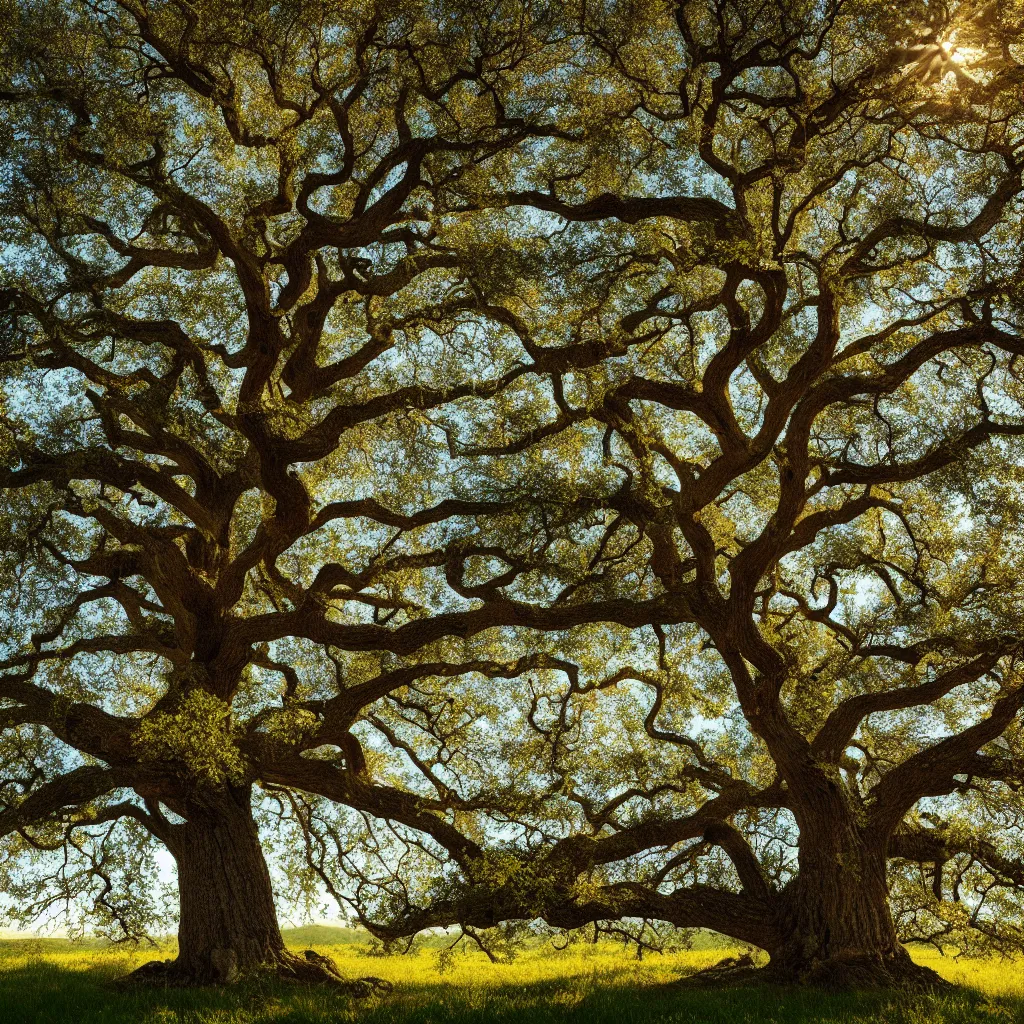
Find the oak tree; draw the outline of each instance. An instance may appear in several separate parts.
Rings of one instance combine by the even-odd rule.
[[[16,857],[35,852],[42,885],[27,917],[68,896],[90,894],[109,926],[134,935],[150,922],[139,875],[154,867],[144,836],[153,836],[173,854],[180,893],[179,958],[145,971],[162,982],[226,981],[261,965],[293,978],[330,977],[331,966],[284,950],[253,810],[253,785],[299,788],[414,822],[437,811],[403,790],[375,785],[352,727],[365,708],[422,675],[509,674],[512,666],[435,643],[515,623],[559,627],[593,612],[500,600],[477,610],[468,566],[494,557],[494,543],[459,524],[491,516],[518,568],[538,557],[531,521],[547,515],[543,498],[515,480],[488,498],[423,457],[429,411],[494,394],[528,373],[506,331],[492,335],[464,264],[482,258],[465,214],[447,215],[443,191],[460,179],[484,174],[527,141],[565,136],[573,116],[551,70],[568,57],[559,21],[549,10],[408,3],[17,3],[4,4],[2,249],[4,519],[3,808],[0,818],[20,899],[33,890]],[[609,615],[640,623],[646,613],[624,600],[607,602]],[[73,853],[48,876],[48,849]]]
[[[621,620],[534,641],[553,662],[501,696],[512,709],[501,736],[452,744],[455,723],[422,698],[394,706],[389,731],[409,747],[423,793],[446,804],[463,838],[411,825],[400,841],[379,832],[372,857],[344,841],[332,809],[313,801],[300,809],[309,867],[332,885],[355,879],[365,921],[391,939],[431,926],[459,924],[472,935],[503,921],[542,919],[556,927],[625,931],[647,921],[714,929],[769,951],[769,977],[834,985],[929,985],[938,979],[912,963],[901,938],[1010,950],[1020,945],[1021,621],[1021,144],[1019,28],[996,6],[771,5],[727,2],[682,4],[645,19],[636,9],[584,25],[590,47],[605,58],[608,93],[636,102],[614,139],[556,139],[513,182],[455,187],[467,211],[526,207],[549,238],[536,263],[479,285],[549,378],[532,380],[496,422],[487,445],[465,437],[461,419],[440,422],[453,456],[520,458],[499,471],[527,477],[534,463],[578,467],[561,496],[603,510],[573,533],[575,553],[548,552],[564,573],[551,601],[574,608],[629,594],[636,607],[675,609],[676,620],[653,613],[642,631]]]

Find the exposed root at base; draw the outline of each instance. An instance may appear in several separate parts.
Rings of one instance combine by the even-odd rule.
[[[207,970],[196,970],[194,966],[179,960],[149,961],[119,981],[119,985],[129,987],[199,987],[213,985],[228,985],[257,977],[307,985],[325,984],[358,998],[389,994],[393,989],[392,983],[379,977],[369,976],[354,979],[343,976],[333,959],[308,948],[300,954],[285,952],[272,961],[246,972],[238,971],[232,951],[216,951]]]
[[[952,991],[956,986],[944,979],[932,969],[916,964],[911,960],[890,960],[869,956],[822,960],[795,966],[770,963],[763,967],[756,966],[750,953],[736,957],[729,957],[709,967],[668,984],[677,988],[707,989],[761,986],[796,987],[810,987],[832,992],[886,990],[917,993]]]
[[[392,983],[376,976],[366,976],[355,979],[346,978],[340,973],[334,959],[307,948],[301,955],[287,954],[287,959],[278,965],[276,973],[280,979],[306,984],[318,984],[325,983],[342,988],[357,998],[363,998],[373,995],[382,995],[390,993],[393,989]]]

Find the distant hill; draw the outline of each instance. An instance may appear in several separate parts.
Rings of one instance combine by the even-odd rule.
[[[42,936],[11,930],[4,930],[0,937],[0,948],[11,954],[40,953],[59,953],[77,950],[102,948],[110,944],[107,940],[94,937],[88,937],[81,939],[72,939],[56,936]]]
[[[326,945],[368,943],[372,940],[368,932],[361,928],[325,925],[321,924],[312,924],[291,928],[282,928],[282,935],[287,945],[292,946]]]
[[[289,946],[349,944],[369,945],[375,940],[366,930],[360,927],[342,927],[326,925],[308,925],[295,928],[282,929],[282,935]],[[692,948],[696,950],[711,949],[728,949],[744,947],[744,943],[707,929],[696,930],[692,937]],[[450,945],[455,932],[447,933],[425,933],[418,936],[417,947],[438,947]],[[543,945],[548,939],[533,938],[526,940],[526,947]]]

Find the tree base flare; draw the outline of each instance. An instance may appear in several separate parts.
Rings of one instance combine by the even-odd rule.
[[[246,970],[239,969],[232,950],[215,950],[204,965],[198,966],[182,959],[149,961],[121,980],[120,984],[130,986],[175,987],[198,987],[212,985],[228,985],[259,977],[306,985],[327,984],[357,998],[388,994],[393,990],[392,982],[371,975],[355,979],[343,977],[333,959],[308,948],[300,954],[285,951],[270,961]]]
[[[916,964],[909,957],[889,958],[868,954],[861,956],[815,960],[800,964],[770,963],[762,967],[757,966],[749,953],[736,957],[729,957],[694,974],[670,983],[673,987],[700,989],[743,987],[765,985],[787,987],[805,986],[830,991],[890,990],[917,993],[948,991],[956,987],[930,968]]]

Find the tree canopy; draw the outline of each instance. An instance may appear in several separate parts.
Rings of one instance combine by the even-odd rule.
[[[162,843],[178,866],[180,957],[147,972],[166,981],[226,981],[263,964],[300,979],[331,976],[331,965],[284,951],[264,849],[305,892],[327,892],[390,941],[442,924],[473,934],[513,921],[616,930],[644,943],[661,927],[714,929],[769,950],[773,974],[810,981],[921,984],[901,938],[1008,950],[1020,945],[1021,616],[1023,383],[1021,369],[1024,42],[1012,4],[755,3],[741,0],[666,3],[256,2],[10,0],[0,67],[3,136],[0,269],[5,640],[0,655],[0,816],[6,889],[25,919],[81,899],[103,928],[134,937],[156,924],[154,849]]]

